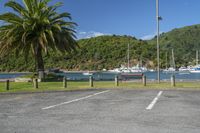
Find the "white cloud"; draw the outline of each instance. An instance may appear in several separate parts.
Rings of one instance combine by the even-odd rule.
[[[140,37],[140,39],[145,40],[150,40],[154,38],[157,34],[155,31],[154,33],[153,33]],[[162,31],[160,31],[160,34],[165,33]]]
[[[85,32],[79,32],[79,34],[83,35],[87,33]]]
[[[93,31],[85,32],[82,31],[77,33],[77,38],[80,39],[88,38],[101,36],[105,35],[109,35],[111,34],[98,32]]]
[[[93,32],[93,35],[91,36],[95,36],[94,37],[106,35],[105,33],[97,32]]]
[[[150,35],[146,35],[140,38],[140,39],[145,40],[150,40],[157,34],[148,34]]]

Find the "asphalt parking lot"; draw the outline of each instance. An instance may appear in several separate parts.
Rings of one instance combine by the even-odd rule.
[[[0,133],[200,133],[200,91],[181,91],[167,90],[163,91],[155,90],[127,90],[123,89],[119,90],[103,90],[98,90],[79,91],[69,92],[46,93],[24,94],[0,95]]]

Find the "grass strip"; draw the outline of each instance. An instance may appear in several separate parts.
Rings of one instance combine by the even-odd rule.
[[[68,81],[67,84],[67,88],[63,88],[63,83],[61,82],[39,82],[39,88],[37,89],[35,89],[32,82],[24,83],[10,82],[10,90],[7,91],[5,87],[5,82],[0,82],[0,93],[9,92],[34,92],[53,91],[58,91],[77,90],[86,89],[97,88],[108,89],[106,88],[113,89],[120,89],[124,88],[125,89],[160,89],[164,90],[167,89],[175,90],[179,89],[192,90],[200,90],[200,83],[198,82],[177,82],[175,87],[171,87],[171,86],[170,82],[162,82],[159,84],[155,82],[153,82],[147,83],[147,86],[143,86],[143,85],[140,81],[136,82],[119,82],[119,86],[118,87],[116,86],[115,85],[114,81],[98,81],[94,82],[94,87],[90,87],[88,81],[79,82],[73,81]]]

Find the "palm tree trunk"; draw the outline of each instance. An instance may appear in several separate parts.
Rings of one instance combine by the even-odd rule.
[[[38,47],[37,50],[36,54],[36,58],[37,70],[36,70],[38,73],[40,79],[43,79],[44,77],[44,63],[42,55],[42,51],[41,47]]]

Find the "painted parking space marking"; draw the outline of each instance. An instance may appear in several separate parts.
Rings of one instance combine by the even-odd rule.
[[[162,95],[163,91],[160,91],[150,104],[148,106],[146,109],[147,110],[151,110],[154,106],[158,100],[161,95]]]
[[[103,91],[96,93],[83,97],[69,101],[60,103],[58,104],[53,105],[42,108],[42,110],[45,110],[57,107],[59,106],[68,104],[76,102],[87,99],[94,96],[109,92],[111,90],[105,90],[107,91]]]

